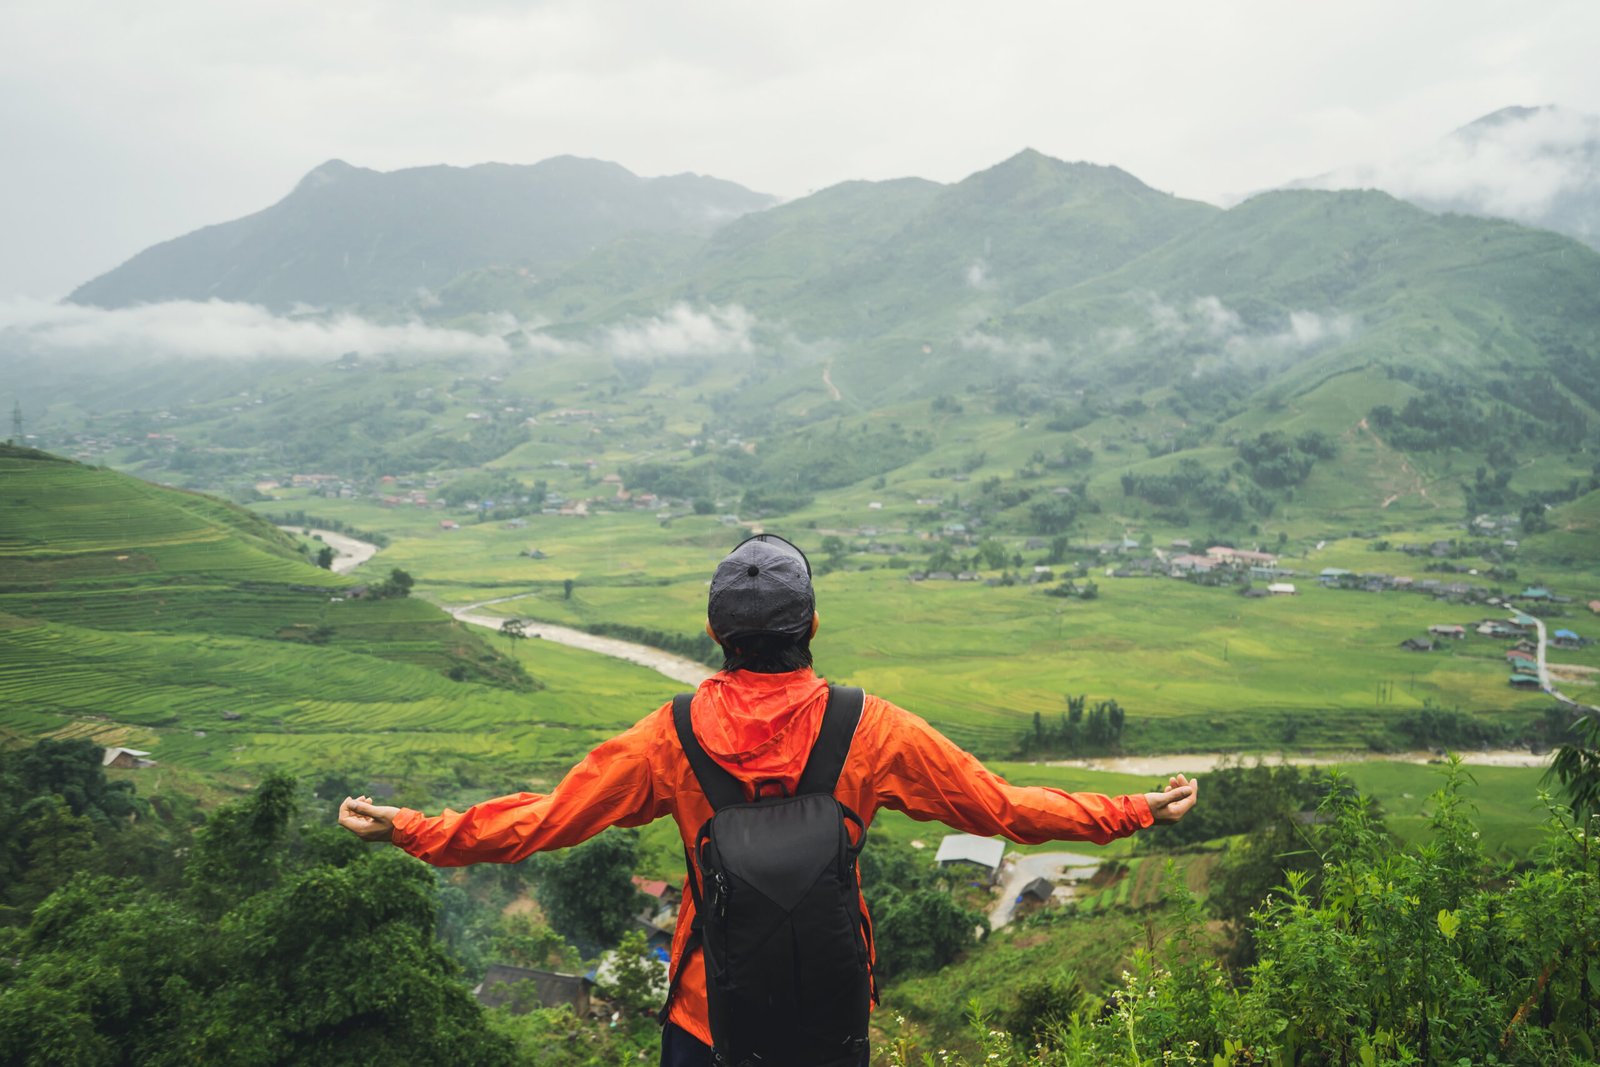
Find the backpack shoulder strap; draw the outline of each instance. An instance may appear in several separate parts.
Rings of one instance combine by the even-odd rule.
[[[854,687],[830,686],[822,725],[796,789],[796,796],[811,793],[832,793],[849,752],[864,706],[864,690]]]
[[[692,729],[691,707],[694,693],[677,694],[673,700],[673,718],[678,739],[693,772],[714,811],[719,811],[725,807],[745,802],[743,790],[736,779],[709,756],[697,740]]]

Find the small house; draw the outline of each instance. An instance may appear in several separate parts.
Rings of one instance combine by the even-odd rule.
[[[1048,878],[1038,877],[1027,883],[1016,896],[1014,903],[1016,914],[1037,910],[1051,900],[1056,887]]]
[[[1433,641],[1427,638],[1419,637],[1413,637],[1405,640],[1400,643],[1399,647],[1410,651],[1425,652],[1432,651],[1435,647]]]
[[[539,970],[494,963],[487,968],[483,981],[472,991],[477,1000],[486,1007],[508,1007],[512,1014],[525,1014],[537,1006],[550,1008],[568,1004],[580,1018],[589,1012],[593,981],[585,976]]]
[[[136,769],[154,766],[156,762],[147,758],[151,753],[122,747],[109,747],[104,750],[101,766],[122,769]]]
[[[631,880],[635,887],[642,893],[665,905],[677,904],[680,894],[680,890],[666,881],[658,879],[650,879],[635,875]]]
[[[1592,600],[1588,602],[1587,606],[1591,613],[1600,614],[1600,600]]]
[[[1275,582],[1268,585],[1267,589],[1270,595],[1297,595],[1296,587],[1293,583]]]
[[[996,879],[1005,851],[1005,841],[998,839],[965,834],[953,834],[943,837],[935,858],[936,867],[945,868],[964,867],[981,874],[987,884],[992,884]]]
[[[1465,627],[1458,625],[1431,625],[1428,632],[1433,636],[1460,640],[1465,638],[1466,634]]]
[[[1517,672],[1510,675],[1509,684],[1512,688],[1523,689],[1542,689],[1539,678],[1529,674]]]
[[[1537,601],[1548,601],[1552,598],[1549,590],[1543,587],[1530,587],[1517,594],[1518,598]]]
[[[1555,630],[1552,636],[1552,644],[1559,648],[1574,649],[1580,647],[1583,642],[1579,635],[1572,630],[1563,628]]]

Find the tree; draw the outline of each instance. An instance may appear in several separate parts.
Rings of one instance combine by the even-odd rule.
[[[1004,546],[992,539],[984,539],[977,547],[976,560],[984,569],[995,570],[1002,569],[1006,566],[1008,559]]]
[[[276,883],[284,860],[282,845],[297,806],[294,794],[297,781],[289,775],[278,773],[267,776],[251,795],[218,808],[196,834],[186,873],[194,899],[213,914],[225,911],[240,899]]]
[[[638,892],[631,879],[638,852],[638,835],[632,830],[614,829],[571,849],[538,856],[536,896],[553,929],[589,957],[618,942],[638,909]]]
[[[514,645],[517,640],[526,638],[525,621],[519,618],[509,618],[503,621],[499,629],[500,634],[505,637]]]
[[[374,598],[401,598],[409,596],[414,584],[414,578],[403,570],[395,567],[386,579],[371,588],[368,595]]]
[[[974,931],[984,925],[984,917],[957,904],[947,892],[932,887],[889,896],[881,907],[875,935],[877,948],[877,974],[884,979],[937,970],[951,962],[974,941]]]
[[[575,584],[573,579],[568,578],[563,581],[563,600],[571,600]]]
[[[649,948],[643,931],[636,929],[627,933],[610,957],[609,974],[601,984],[603,994],[618,1004],[627,1013],[639,1016],[652,1016],[666,998],[668,984],[665,970]]]
[[[1558,746],[1545,780],[1555,779],[1560,785],[1579,825],[1587,825],[1590,818],[1600,811],[1600,716],[1590,713],[1583,715],[1571,724],[1568,735],[1570,739]]]
[[[496,961],[527,968],[539,969],[569,965],[571,953],[565,941],[554,931],[525,914],[513,914],[499,918],[489,942],[489,956]]]
[[[315,558],[316,564],[319,568],[331,570],[333,561],[336,554],[332,546],[324,545],[318,551]]]
[[[1068,498],[1055,497],[1049,500],[1037,501],[1030,505],[1029,511],[1033,532],[1045,535],[1053,535],[1065,533],[1073,524],[1077,517],[1077,509],[1075,504]]]

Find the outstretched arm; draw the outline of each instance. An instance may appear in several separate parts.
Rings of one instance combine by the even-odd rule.
[[[365,840],[390,841],[415,856],[437,866],[458,866],[481,862],[514,863],[535,852],[574,845],[613,825],[638,826],[653,820],[668,811],[668,799],[658,787],[649,753],[660,727],[654,714],[624,733],[599,745],[548,794],[520,793],[489,800],[459,812],[448,810],[432,818],[410,809],[372,805],[367,798],[347,799],[341,806],[339,823]]]
[[[1095,793],[1073,793],[1051,787],[1017,787],[991,771],[920,718],[891,705],[885,705],[872,739],[881,752],[876,787],[884,805],[919,819],[940,821],[963,831],[984,836],[1004,836],[1020,843],[1034,844],[1062,840],[1083,840],[1103,844],[1157,822],[1177,821],[1195,801],[1195,784],[1179,776],[1170,779],[1168,791],[1115,797]]]

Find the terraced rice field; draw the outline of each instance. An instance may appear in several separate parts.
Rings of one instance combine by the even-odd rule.
[[[529,639],[513,647],[455,622],[429,604],[414,599],[352,600],[346,594],[355,582],[310,566],[281,532],[242,510],[211,499],[156,487],[119,474],[71,464],[0,455],[0,740],[72,735],[149,750],[161,764],[252,775],[276,768],[307,774],[336,769],[356,777],[407,783],[431,793],[523,788],[579,758],[595,742],[660,705],[674,687],[653,673]]]

